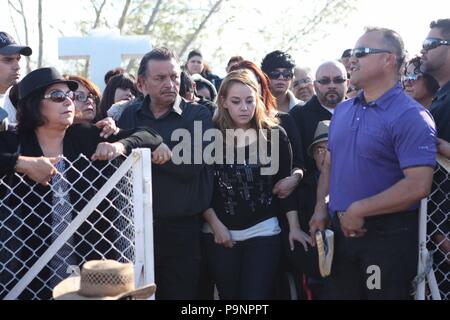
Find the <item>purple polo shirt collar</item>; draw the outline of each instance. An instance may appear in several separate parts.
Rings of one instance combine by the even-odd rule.
[[[397,84],[380,97],[373,101],[369,103],[367,103],[365,99],[364,92],[360,91],[354,100],[354,103],[358,103],[371,107],[377,106],[385,110],[390,106],[392,102],[392,98],[397,94],[399,94],[403,92],[403,88],[402,88],[400,83],[397,83]]]

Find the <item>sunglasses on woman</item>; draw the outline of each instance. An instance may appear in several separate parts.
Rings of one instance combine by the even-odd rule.
[[[411,73],[404,75],[401,80],[403,81],[401,82],[408,82],[406,81],[413,82],[414,82],[421,78],[423,76],[420,74]]]
[[[74,92],[72,91],[64,92],[60,90],[56,90],[44,95],[44,99],[48,99],[52,101],[52,102],[56,102],[59,103],[65,101],[66,97],[67,98],[73,101],[74,99]]]
[[[450,40],[446,40],[437,38],[429,38],[425,39],[422,45],[422,48],[427,51],[438,47],[438,46],[445,45],[450,45]]]
[[[293,72],[289,70],[277,71],[279,70],[274,70],[270,72],[269,71],[268,77],[271,79],[278,79],[282,74],[283,79],[290,80],[293,78]]]

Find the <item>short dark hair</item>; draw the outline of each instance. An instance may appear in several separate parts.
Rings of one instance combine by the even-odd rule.
[[[147,69],[148,62],[151,60],[164,61],[174,59],[178,62],[179,61],[177,57],[174,52],[167,48],[163,47],[159,48],[156,48],[144,55],[144,56],[141,60],[140,65],[138,71],[138,76],[145,76]]]
[[[192,79],[186,71],[181,71],[180,80],[180,84],[179,95],[183,97],[185,97],[187,92],[193,91],[194,89],[194,80],[192,80]]]
[[[417,74],[422,74],[427,90],[433,95],[440,89],[438,82],[436,81],[434,77],[427,73],[421,72],[421,59],[418,55],[407,62],[406,65],[404,73],[406,76],[407,72],[407,68],[411,65],[415,66],[414,67],[414,73]]]
[[[231,65],[229,64],[236,63],[237,63],[245,60],[244,59],[242,56],[232,56],[229,60],[227,64],[227,67]]]
[[[430,23],[430,27],[431,29],[435,28],[439,28],[440,29],[443,36],[447,39],[449,39],[450,37],[450,19],[438,19],[440,20],[433,21]]]
[[[283,68],[290,69],[292,70],[295,66],[295,62],[291,55],[287,53],[283,52],[279,50],[276,50],[266,55],[263,59],[261,65],[261,69],[267,74],[277,68]]]
[[[107,72],[104,77],[104,80],[105,84],[108,84],[109,80],[113,77],[119,74],[125,73],[126,71],[125,69],[121,67],[117,67],[117,68],[112,69]]]
[[[193,50],[189,52],[187,60],[189,60],[193,57],[198,56],[202,58],[203,58],[201,53],[200,50],[196,49],[194,50]]]
[[[44,117],[41,112],[40,104],[44,97],[45,90],[49,87],[45,87],[37,90],[32,93],[24,99],[19,100],[17,106],[17,130],[19,134],[28,134],[34,132],[36,128],[37,128],[45,124],[46,121]]]
[[[111,106],[115,103],[114,101],[115,93],[118,88],[125,89],[130,89],[132,93],[135,97],[138,96],[138,91],[136,87],[136,81],[134,76],[128,73],[123,73],[112,77],[106,86],[99,104],[97,106],[97,111],[98,121],[107,117],[107,112]]]
[[[372,32],[378,32],[382,33],[385,42],[389,50],[393,52],[396,56],[397,60],[397,69],[400,70],[405,60],[406,55],[405,50],[404,43],[400,35],[395,31],[391,29],[386,28],[372,27],[367,27],[365,31],[366,34]]]

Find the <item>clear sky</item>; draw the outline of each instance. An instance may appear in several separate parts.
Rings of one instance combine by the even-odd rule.
[[[338,23],[328,30],[329,34],[316,42],[308,48],[304,48],[301,43],[294,46],[291,52],[298,64],[315,69],[321,62],[331,59],[338,58],[344,49],[353,47],[357,39],[362,33],[365,26],[379,26],[392,28],[400,33],[404,39],[407,50],[413,55],[419,53],[421,43],[427,34],[430,21],[440,18],[450,18],[450,0],[405,1],[395,0],[359,0],[357,10],[345,18],[346,24]],[[247,1],[242,5],[245,10],[240,11],[232,23],[226,25],[226,30],[219,40],[214,34],[210,43],[201,44],[205,59],[214,53],[216,46],[220,44],[226,57],[239,54],[259,64],[264,54],[275,49],[272,45],[255,36],[254,27],[264,28],[264,32],[279,32],[281,26],[274,23],[274,17],[288,16],[285,10],[289,10],[289,16],[295,18],[296,9],[300,14],[306,7],[296,6],[299,0],[261,0],[257,1]],[[44,35],[46,48],[44,60],[58,67],[62,65],[57,57],[57,38],[60,34],[59,29],[69,36],[78,36],[79,34],[75,27],[74,20],[84,13],[78,1],[68,0],[45,0],[44,5],[44,19],[51,24],[52,28],[47,28]],[[16,35],[10,19],[6,0],[0,0],[0,11],[2,15],[0,22],[0,29]],[[37,12],[36,5],[37,1],[23,0],[28,8],[29,19],[35,19]],[[225,61],[212,60],[212,65],[218,74],[223,74]],[[37,45],[36,39],[37,28],[33,27],[31,44],[35,49]],[[254,40],[254,50],[246,51],[244,43]],[[222,23],[220,13],[213,18],[212,23]],[[259,10],[259,15],[254,15],[255,10]]]

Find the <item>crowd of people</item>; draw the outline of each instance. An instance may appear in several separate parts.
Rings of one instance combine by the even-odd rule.
[[[51,206],[37,206],[51,229],[39,231],[50,235],[41,237],[45,243],[29,242],[29,248],[48,247],[59,233],[57,224],[75,218],[69,209],[75,202],[75,195],[68,191],[62,199],[56,200],[55,185],[68,190],[67,182],[79,188],[69,177],[60,178],[67,166],[60,156],[72,161],[82,152],[99,166],[138,146],[152,149],[153,214],[156,299],[215,299],[215,288],[220,299],[285,299],[293,297],[286,285],[286,274],[293,275],[297,297],[304,299],[411,299],[412,282],[417,273],[419,201],[431,193],[437,153],[450,159],[450,18],[431,22],[420,56],[408,57],[400,34],[387,28],[367,28],[351,49],[345,49],[339,59],[322,63],[314,72],[308,67],[298,65],[289,53],[278,50],[268,53],[259,65],[238,55],[231,57],[226,67],[227,74],[222,80],[207,67],[199,50],[191,51],[184,66],[170,49],[157,47],[142,57],[136,77],[119,67],[105,74],[106,87],[103,94],[91,80],[78,75],[61,75],[55,68],[38,68],[20,80],[20,58],[33,54],[30,47],[18,45],[6,31],[0,33],[0,177],[15,173],[25,174],[30,187],[39,183],[38,192]],[[440,289],[447,296],[450,282],[450,209],[448,198],[438,209],[443,217],[439,222],[440,232],[432,239],[444,255],[447,277]],[[327,229],[334,230],[334,256],[330,276],[322,277],[318,269],[315,235]],[[185,130],[188,149],[176,155],[179,142],[172,137],[179,130]],[[379,286],[367,286],[368,270],[374,266],[379,267]],[[63,267],[81,262],[65,254],[49,262]],[[25,196],[22,206],[13,213],[26,220],[30,209]],[[218,133],[213,140],[194,141],[200,130],[202,138],[213,129]],[[212,162],[203,157],[213,141]],[[450,189],[448,181],[440,186],[449,195]],[[260,150],[263,145],[270,151],[267,158]],[[28,252],[20,252],[24,262]]]

